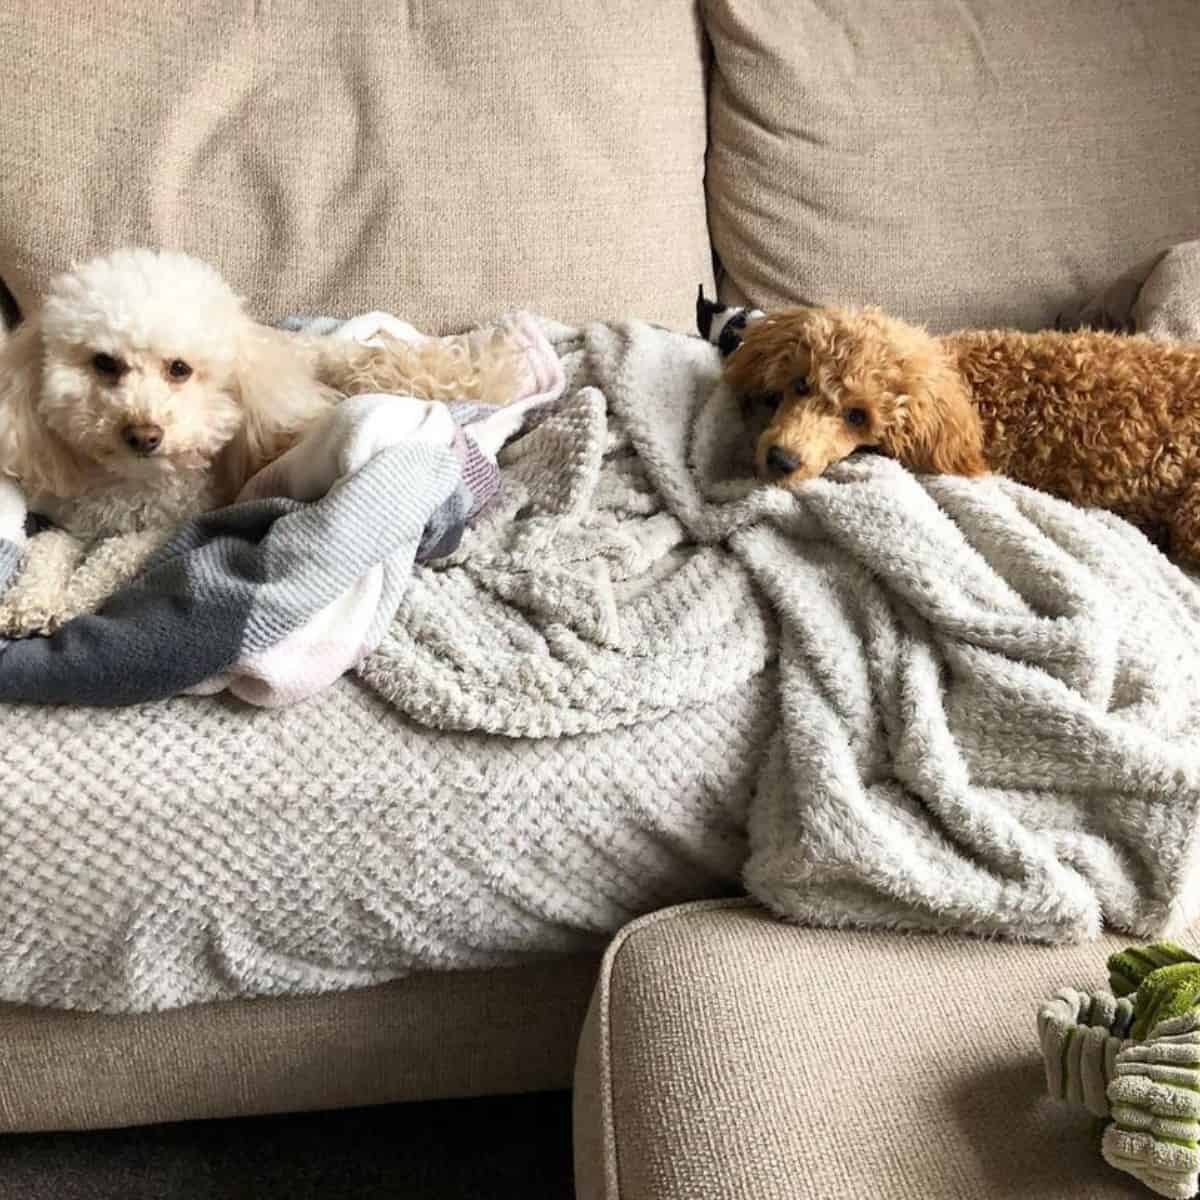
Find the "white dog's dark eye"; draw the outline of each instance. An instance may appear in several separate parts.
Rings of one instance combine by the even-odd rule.
[[[791,393],[802,396],[808,394],[810,390],[809,383],[806,377],[800,376],[792,380],[790,387]]]
[[[120,360],[110,355],[103,353],[95,353],[91,360],[91,365],[99,374],[114,378],[119,377],[126,369],[125,364]]]
[[[167,365],[167,372],[171,379],[179,381],[186,380],[193,372],[193,368],[187,363],[180,359],[173,359]]]
[[[861,426],[867,421],[867,414],[865,410],[861,408],[851,408],[845,412],[845,421],[852,426]]]

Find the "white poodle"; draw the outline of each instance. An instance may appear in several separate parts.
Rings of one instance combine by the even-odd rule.
[[[468,353],[435,339],[412,344],[389,338],[374,348],[335,338],[298,336],[258,324],[247,315],[240,300],[211,266],[181,254],[134,249],[91,260],[53,279],[43,305],[0,345],[0,471],[18,479],[32,509],[80,538],[159,529],[234,499],[250,475],[281,454],[340,396],[354,392],[399,392],[427,399],[464,398],[510,399],[516,376],[512,354],[487,343]]]

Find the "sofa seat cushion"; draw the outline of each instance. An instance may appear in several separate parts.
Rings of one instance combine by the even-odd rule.
[[[864,1196],[958,1200],[1011,1197],[1027,1200],[1105,1200],[1143,1195],[1142,1187],[1102,1162],[1095,1118],[1047,1098],[1036,1030],[1039,1003],[1065,985],[1093,991],[1106,986],[1105,958],[1125,943],[1119,938],[1055,948],[929,935],[880,934],[790,927],[743,903],[707,903],[661,912],[628,926],[609,948],[581,1042],[576,1079],[577,1195],[582,1200],[857,1200]]]
[[[52,273],[78,258],[126,244],[160,245],[193,253],[217,263],[265,319],[300,311],[343,315],[384,307],[433,332],[446,332],[521,305],[568,319],[633,315],[686,327],[697,282],[712,277],[703,183],[706,125],[703,38],[696,6],[684,0],[546,6],[531,0],[478,4],[308,0],[269,4],[234,0],[117,1],[67,19],[62,7],[24,1],[0,6],[0,41],[6,57],[0,99],[0,276],[28,309]]]
[[[577,1041],[598,965],[593,956],[571,956],[504,970],[422,973],[375,987],[328,995],[219,1002],[158,1013],[127,1015],[80,1013],[0,1004],[0,1133],[102,1128],[563,1088],[570,1086]]]
[[[967,5],[950,0],[914,4],[883,0],[704,0],[705,19],[714,50],[708,188],[713,244],[725,270],[724,299],[773,306],[801,301],[873,303],[940,328],[971,325],[1041,326],[1154,250],[1200,232],[1200,89],[1195,86],[1200,44],[1200,8],[1184,0],[1103,0],[1081,5],[1022,0]]]

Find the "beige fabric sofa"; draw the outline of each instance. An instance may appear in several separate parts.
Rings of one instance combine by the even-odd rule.
[[[1097,1120],[1047,1097],[1033,1026],[1037,1000],[1066,985],[1102,987],[1104,956],[1126,943],[1110,935],[1097,944],[1056,949],[944,938],[790,929],[745,902],[702,902],[647,916],[620,933],[606,955],[580,1045],[575,1091],[576,1175],[578,1200],[855,1200],[867,1196],[1110,1200],[1149,1194],[1101,1161]]]
[[[1042,0],[655,0],[595,4],[399,2],[104,0],[82,21],[71,5],[18,0],[0,7],[0,277],[19,306],[31,306],[49,274],[75,256],[130,242],[174,246],[218,261],[260,316],[389,308],[433,331],[458,327],[519,303],[568,320],[633,315],[686,330],[698,281],[732,299],[876,302],[939,327],[1007,322],[1034,327],[1160,247],[1200,233],[1200,8],[1179,0],[1048,5]],[[1093,1196],[1134,1194],[1099,1164],[1084,1121],[1039,1102],[1032,1011],[1048,987],[1096,981],[1107,946],[1060,950],[785,928],[748,909],[707,906],[647,918],[620,937],[606,958],[579,1053],[577,1136],[582,1197]],[[572,959],[495,972],[418,976],[354,994],[225,1004],[124,1018],[0,1007],[0,1130],[81,1128],[569,1085],[597,961]]]

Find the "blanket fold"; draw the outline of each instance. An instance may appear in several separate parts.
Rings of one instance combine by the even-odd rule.
[[[250,500],[191,520],[153,556],[137,580],[110,599],[100,614],[78,616],[49,637],[0,642],[0,699],[49,703],[128,704],[174,696],[274,647],[376,570],[382,574],[375,599],[391,616],[429,524],[452,499],[462,477],[449,446],[397,440],[330,482],[323,497],[310,505],[285,498]],[[351,446],[362,422],[391,412],[393,398],[375,398],[375,404],[348,402],[335,410],[311,440]],[[366,522],[364,513],[389,512],[388,523]]]

